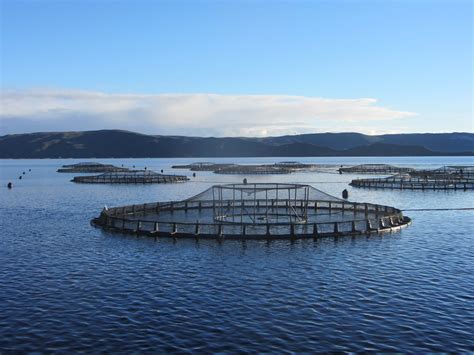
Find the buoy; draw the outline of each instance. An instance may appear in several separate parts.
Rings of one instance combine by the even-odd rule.
[[[144,170],[147,170],[147,167],[145,165]]]
[[[342,197],[345,199],[347,199],[349,195],[348,192],[347,188],[346,190],[345,188],[342,192]]]
[[[243,184],[247,185],[245,184],[249,183],[247,182],[247,178],[244,178],[243,180]]]
[[[196,177],[196,173],[193,173],[193,177]]]
[[[163,173],[163,169],[161,169],[161,173]]]
[[[135,165],[133,165],[133,168],[135,168]]]
[[[26,173],[24,170],[22,174],[25,175]]]
[[[13,185],[12,182],[8,182],[7,186],[9,190],[10,189],[11,189]]]
[[[31,172],[31,169],[27,170],[30,172]]]
[[[22,176],[19,176],[20,181],[22,178]]]

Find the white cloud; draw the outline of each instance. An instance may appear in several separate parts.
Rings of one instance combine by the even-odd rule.
[[[3,133],[21,132],[27,130],[74,130],[110,128],[127,129],[146,133],[159,134],[238,136],[260,136],[325,131],[351,131],[368,125],[366,132],[381,127],[386,121],[412,117],[414,113],[395,110],[377,105],[377,101],[372,98],[346,99],[335,99],[300,96],[278,95],[229,95],[207,94],[112,94],[90,91],[50,89],[31,89],[29,90],[3,90],[1,94],[1,108],[0,115]]]

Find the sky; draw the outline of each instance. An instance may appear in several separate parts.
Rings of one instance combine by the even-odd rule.
[[[190,1],[35,0],[0,0],[0,135],[41,131],[123,129],[152,134],[215,136],[261,136],[320,132],[359,132],[369,134],[426,132],[473,132],[473,2],[469,0],[393,0],[275,1],[265,0]]]

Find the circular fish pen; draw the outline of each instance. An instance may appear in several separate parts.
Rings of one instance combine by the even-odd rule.
[[[299,170],[305,170],[314,169],[318,166],[315,164],[311,164],[303,163],[295,161],[284,161],[273,164],[277,167],[289,169],[294,171]]]
[[[468,165],[462,166],[445,166],[435,169],[429,170],[425,169],[421,170],[415,170],[410,172],[410,176],[423,177],[429,177],[441,179],[474,179],[474,166]]]
[[[354,187],[364,188],[385,189],[414,190],[474,190],[474,175],[472,173],[448,173],[443,169],[441,170],[437,169],[432,171],[416,171],[404,174],[399,174],[384,178],[356,179],[352,180],[350,185]]]
[[[173,165],[172,168],[175,169],[188,169],[192,171],[212,171],[212,172],[218,169],[229,167],[235,165],[235,164],[220,163],[202,162],[195,162],[195,163],[184,165]]]
[[[136,171],[112,172],[91,176],[77,176],[72,179],[72,182],[80,183],[101,184],[141,184],[164,183],[172,183],[185,182],[189,180],[186,176],[176,175],[166,175],[147,170],[138,170]]]
[[[225,167],[215,170],[214,173],[219,174],[237,174],[258,175],[262,175],[267,174],[265,175],[276,174],[290,174],[293,170],[289,168],[273,165],[233,165],[231,166]]]
[[[128,168],[119,167],[109,164],[105,164],[90,162],[85,162],[81,163],[67,165],[63,165],[62,168],[58,169],[57,172],[64,173],[102,173],[109,172],[128,171]]]
[[[372,174],[378,174],[382,175],[387,174],[404,173],[409,172],[414,170],[412,168],[400,167],[390,165],[386,164],[363,164],[350,167],[341,167],[339,170],[340,173],[349,173]]]
[[[327,194],[309,185],[291,184],[259,184],[238,184],[216,185],[193,197],[182,201],[159,202],[111,208],[104,208],[99,217],[90,221],[93,225],[118,232],[170,237],[249,239],[260,239],[311,238],[378,233],[398,230],[411,222],[410,218],[403,215],[402,211],[392,207],[368,203],[348,202]]]

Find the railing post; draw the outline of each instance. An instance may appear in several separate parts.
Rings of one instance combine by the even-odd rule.
[[[383,218],[382,216],[379,220],[379,229],[385,229],[384,222],[383,223]]]
[[[367,219],[367,223],[366,228],[368,232],[372,231],[374,229],[373,227],[370,219]]]
[[[351,228],[352,226],[351,230],[352,228],[352,233],[356,233],[357,232],[356,227],[355,221],[352,221],[352,225]]]

